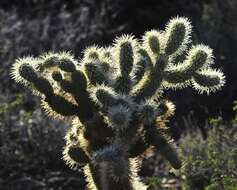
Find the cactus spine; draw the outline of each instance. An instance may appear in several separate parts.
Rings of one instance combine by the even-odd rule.
[[[108,48],[93,46],[86,49],[82,60],[78,61],[70,54],[66,52],[46,54],[37,58],[29,57],[18,59],[12,68],[11,74],[15,81],[29,87],[35,94],[41,98],[43,109],[52,117],[63,119],[72,118],[72,125],[65,137],[66,143],[63,153],[63,158],[70,167],[83,166],[88,182],[88,188],[92,190],[110,190],[116,188],[116,190],[144,190],[148,187],[141,183],[137,174],[137,159],[151,146],[155,147],[169,162],[176,169],[181,167],[181,163],[172,144],[166,133],[168,128],[164,125],[168,118],[174,114],[174,105],[162,97],[162,93],[167,89],[179,89],[191,86],[200,93],[207,93],[214,92],[222,87],[226,81],[222,71],[211,68],[213,61],[212,49],[204,45],[191,46],[191,25],[187,18],[177,17],[170,20],[167,25],[165,31],[159,31],[153,30],[146,32],[141,42],[128,35],[117,38],[112,46]],[[178,63],[174,63],[174,57],[179,55],[186,55],[185,61]]]

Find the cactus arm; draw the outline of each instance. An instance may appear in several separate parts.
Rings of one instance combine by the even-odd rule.
[[[53,95],[45,98],[45,102],[47,102],[51,109],[52,109],[56,112],[60,114],[65,116],[69,116],[76,115],[78,111],[78,106],[68,101],[63,97],[58,95]]]
[[[92,88],[91,89],[91,97],[92,99],[95,103],[96,104],[100,106],[103,112],[107,112],[109,108],[109,107],[114,106],[117,100],[117,95],[113,89],[107,86],[103,85],[97,85],[96,87]]]
[[[89,163],[90,161],[90,159],[86,152],[80,147],[75,145],[66,145],[63,152],[63,158],[66,162],[66,164],[70,166],[72,168],[76,165],[85,165]]]
[[[167,23],[166,28],[164,34],[164,39],[163,37],[164,43],[164,51],[167,56],[170,56],[176,54],[182,54],[186,49],[189,43],[191,42],[190,37],[192,31],[192,27],[190,22],[187,18],[179,17],[175,17],[177,18],[169,19],[171,20]]]
[[[85,63],[84,65],[84,69],[89,81],[90,81],[90,84],[94,85],[99,84],[103,84],[103,83],[107,84],[108,82],[108,81],[104,72],[103,71],[101,63],[97,60],[93,60],[92,62]]]
[[[132,83],[130,74],[132,71],[134,63],[136,59],[137,49],[137,44],[136,40],[134,40],[133,36],[123,36],[121,37],[116,39],[114,47],[114,54],[116,63],[118,68],[118,72],[115,81],[114,88],[117,93],[121,93],[128,94],[131,89],[131,87]]]
[[[61,88],[65,91],[67,91],[72,94],[78,105],[79,109],[77,113],[78,117],[80,118],[81,122],[83,122],[91,118],[92,117],[91,110],[96,109],[95,105],[94,104],[90,98],[90,96],[87,90],[88,83],[87,79],[85,75],[82,71],[78,70],[77,70],[70,72],[71,76],[70,75],[71,80],[67,81],[68,80],[63,80],[59,81]]]
[[[88,47],[84,53],[83,61],[82,62],[83,68],[86,74],[90,84],[94,85],[99,84],[99,85],[104,84],[108,85],[109,84],[113,83],[113,79],[110,77],[111,75],[114,71],[111,64],[111,57],[106,54],[109,54],[110,56],[110,49],[108,48],[100,48],[96,46],[90,46],[92,47]]]
[[[155,147],[165,159],[169,161],[169,162],[173,168],[178,169],[181,167],[181,162],[179,158],[178,157],[176,150],[172,146],[167,140],[159,131],[155,126],[148,126],[147,132],[146,135],[146,140],[151,144],[155,146]]]
[[[139,61],[135,64],[135,68],[133,74],[133,78],[134,82],[133,84],[134,86],[138,84],[141,81],[145,74],[145,72],[147,72],[151,70],[153,66],[152,63],[150,56],[149,56],[147,51],[144,49],[142,48],[138,50],[138,55],[140,56]]]
[[[159,57],[159,56],[161,52],[161,48],[162,36],[161,32],[159,32],[156,30],[150,30],[152,31],[148,31],[144,34],[143,39],[142,45],[145,50],[147,50],[148,54],[153,58],[155,58]]]
[[[76,70],[72,65],[71,68],[63,69],[66,73],[69,73],[70,78],[69,80],[63,79],[63,78],[62,74],[58,71],[52,72],[52,78],[58,83],[62,90],[72,95],[79,106],[78,105],[78,109],[77,114],[82,122],[89,119],[92,115],[91,115],[89,110],[94,109],[94,105],[89,97],[89,94],[87,90],[87,81],[86,77],[82,71],[78,70]],[[64,62],[64,68],[66,64]]]
[[[56,94],[54,92],[53,88],[48,80],[40,75],[32,66],[23,62],[22,63],[22,64],[18,71],[20,76],[33,85],[30,87],[45,96],[43,98],[45,102],[47,102],[50,107],[56,112],[65,116],[69,116],[74,115],[77,113],[78,109],[77,105],[76,105],[71,102],[70,102],[63,97]]]
[[[160,86],[163,78],[163,73],[165,68],[167,64],[167,59],[166,57],[161,55],[156,62],[152,70],[144,77],[142,82],[140,82],[136,87],[135,85],[135,89],[133,89],[132,95],[134,99],[136,102],[140,102],[146,99],[151,97],[155,94],[157,90]]]
[[[225,77],[221,71],[219,70],[207,69],[209,70],[203,70],[194,74],[192,82],[193,84],[193,88],[197,90],[197,91],[201,93],[206,92],[208,95],[210,92],[214,92],[221,88],[225,83]]]

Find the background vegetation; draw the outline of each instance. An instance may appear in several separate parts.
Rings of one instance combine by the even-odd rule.
[[[195,146],[203,136],[203,143],[216,140],[209,140],[218,136],[214,128],[218,125],[212,123],[214,129],[208,130],[208,118],[220,115],[223,121],[221,125],[228,127],[234,125],[231,121],[235,115],[232,109],[233,101],[237,99],[237,77],[236,73],[237,67],[237,0],[201,0],[197,1],[189,0],[95,0],[80,0],[76,1],[70,0],[55,0],[51,1],[43,0],[0,0],[0,7],[0,144],[0,189],[39,189],[84,189],[84,181],[79,168],[77,172],[69,170],[61,159],[61,150],[64,143],[62,137],[68,124],[50,121],[39,109],[39,102],[9,78],[9,69],[16,58],[31,54],[36,56],[46,51],[71,50],[76,56],[80,57],[83,48],[94,43],[103,45],[111,43],[114,37],[123,33],[132,33],[139,38],[145,31],[154,28],[162,28],[169,18],[177,15],[189,17],[195,27],[194,40],[208,44],[214,49],[215,59],[218,68],[222,68],[227,78],[226,85],[222,91],[208,97],[204,95],[196,95],[193,91],[188,89],[166,95],[177,104],[177,114],[171,123],[173,135],[176,139],[182,137],[182,148],[189,145],[199,149]],[[140,174],[144,176],[160,176],[159,181],[155,178],[148,179],[148,183],[161,184],[164,190],[164,184],[169,184],[186,186],[191,184],[192,179],[187,178],[186,185],[182,185],[173,175],[159,157],[156,155],[146,160]],[[200,187],[196,185],[197,189],[209,188],[214,190],[215,178],[208,176],[207,183]],[[184,133],[194,128],[199,128],[198,138],[194,133],[184,137]],[[219,169],[216,165],[212,166],[208,163],[203,163],[193,171],[196,172],[200,168],[208,166],[213,174],[212,167]],[[225,145],[231,149],[236,146],[236,140],[230,144]],[[207,152],[200,152],[200,156],[206,156]],[[222,150],[215,160],[224,154]],[[184,152],[185,157],[191,153]],[[155,163],[157,167],[149,167]],[[221,190],[219,185],[216,190]],[[181,176],[185,176],[185,171]],[[237,182],[233,181],[231,185]]]

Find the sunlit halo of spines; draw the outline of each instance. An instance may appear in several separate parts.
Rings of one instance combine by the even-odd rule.
[[[218,78],[219,82],[218,84],[207,86],[209,85],[204,85],[200,84],[194,79],[192,79],[192,87],[201,94],[205,93],[209,95],[211,92],[215,92],[225,85],[226,81],[226,79],[223,73],[223,72],[218,69],[212,69],[208,68],[210,69],[204,69],[197,73],[199,73],[203,75],[210,76],[210,77],[214,77]]]
[[[191,39],[192,27],[191,23],[189,19],[185,17],[181,17],[177,16],[169,20],[169,21],[166,25],[163,39],[164,47],[167,42],[172,31],[174,30],[175,26],[175,25],[180,24],[184,26],[185,30],[185,32],[183,40],[180,46],[179,47],[173,54],[181,54],[186,50],[188,46],[191,42]]]
[[[112,56],[116,67],[118,72],[119,64],[121,63],[119,62],[120,58],[120,51],[121,45],[123,45],[125,43],[129,43],[131,45],[133,53],[132,58],[133,56],[133,62],[136,63],[138,58],[138,54],[137,53],[139,45],[139,43],[137,39],[132,35],[123,35],[118,37],[114,40],[113,47],[111,50],[112,52]],[[118,76],[121,73],[117,73]]]
[[[63,159],[66,163],[66,165],[67,165],[72,169],[74,169],[78,166],[80,165],[68,155],[68,150],[69,152],[70,145],[66,145],[63,150]]]
[[[90,92],[90,96],[93,101],[98,105],[102,107],[103,107],[103,105],[101,101],[100,101],[96,95],[96,93],[99,89],[100,90],[107,92],[107,93],[112,95],[114,97],[118,97],[118,95],[113,89],[113,88],[108,86],[104,84],[100,84],[102,85],[97,85],[93,87],[92,86],[89,90]]]
[[[37,71],[38,69],[38,65],[40,61],[41,60],[33,57],[33,56],[30,56],[26,57],[20,58],[16,60],[14,65],[12,67],[10,71],[10,75],[12,78],[13,79],[18,83],[23,84],[25,86],[31,85],[30,84],[30,82],[25,79],[20,75],[20,71],[19,70],[22,65],[30,66],[31,67],[35,70]]]
[[[209,46],[202,44],[197,44],[199,45],[195,45],[191,47],[187,56],[187,60],[189,60],[190,59],[192,55],[196,54],[197,52],[201,52],[205,53],[207,57],[205,62],[201,68],[205,68],[211,66],[213,63],[214,65],[214,58],[213,51]]]
[[[154,30],[152,30],[145,32],[145,33],[142,40],[142,45],[144,48],[152,58],[158,56],[161,51],[162,36],[161,32],[158,31],[153,29]],[[157,47],[159,52],[153,52],[155,51],[151,49],[151,38],[158,39],[154,41],[157,41],[155,42],[154,43],[158,42],[157,43],[157,45],[155,45],[159,47]]]
[[[50,66],[51,67],[53,68],[58,66],[58,62],[54,63],[56,62],[51,61],[51,65],[48,61],[53,58],[57,58],[58,61],[65,59],[69,60],[74,63],[74,64],[77,68],[78,64],[78,62],[76,61],[74,57],[71,53],[72,52],[67,51],[63,51],[58,53],[50,52],[44,53],[44,54],[40,56],[41,61],[39,65],[38,66],[39,71],[42,72],[45,70],[50,70]]]

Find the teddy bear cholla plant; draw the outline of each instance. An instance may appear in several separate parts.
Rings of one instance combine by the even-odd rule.
[[[133,36],[127,35],[117,38],[111,47],[105,48],[93,46],[86,49],[82,60],[78,61],[70,54],[65,52],[59,53],[49,53],[37,58],[29,57],[18,59],[14,65],[11,74],[15,81],[29,87],[35,94],[41,98],[42,105],[46,113],[55,118],[66,119],[72,119],[72,127],[65,136],[66,144],[63,153],[63,157],[68,165],[72,168],[82,164],[88,182],[88,189],[95,190],[137,190],[148,189],[145,185],[141,183],[137,175],[137,164],[136,159],[140,156],[150,147],[157,149],[164,158],[176,169],[180,168],[181,164],[166,132],[165,122],[174,112],[174,105],[161,96],[165,89],[179,89],[191,86],[200,93],[207,93],[214,92],[224,85],[225,80],[223,73],[216,69],[212,69],[213,59],[212,50],[204,45],[190,45],[191,24],[188,19],[181,17],[170,19],[164,31],[153,30],[146,32],[141,41],[136,40]],[[175,63],[176,57],[182,55],[186,57],[181,63]]]

